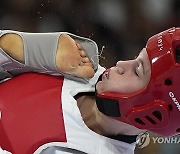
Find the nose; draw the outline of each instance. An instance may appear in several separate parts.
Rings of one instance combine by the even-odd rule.
[[[117,67],[119,73],[122,74],[123,74],[128,71],[133,71],[131,70],[135,71],[133,70],[139,66],[139,63],[135,60],[129,60],[127,61],[119,61],[116,63],[116,67]]]

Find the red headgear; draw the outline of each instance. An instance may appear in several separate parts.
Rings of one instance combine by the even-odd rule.
[[[172,28],[155,35],[148,40],[146,47],[151,66],[151,77],[149,83],[145,88],[133,93],[125,94],[123,93],[105,92],[97,94],[97,105],[100,111],[109,116],[115,119],[129,124],[141,129],[145,129],[165,136],[170,136],[175,135],[180,133],[180,28]]]

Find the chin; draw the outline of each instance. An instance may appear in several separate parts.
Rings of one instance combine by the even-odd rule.
[[[103,90],[102,85],[102,81],[99,81],[96,85],[96,89],[98,93],[99,93],[103,92],[102,88]]]

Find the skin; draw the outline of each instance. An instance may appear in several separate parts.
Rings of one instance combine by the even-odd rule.
[[[140,53],[138,57],[133,60],[125,61],[118,61],[116,65],[109,69],[107,73],[103,75],[103,80],[97,83],[97,91],[100,92],[107,91],[111,91],[123,93],[129,93],[137,91],[143,88],[148,84],[150,77],[150,65],[146,50],[144,48]],[[116,120],[110,118],[101,113],[97,108],[96,103],[94,96],[83,95],[77,98],[78,106],[85,124],[92,130],[97,133],[105,136],[110,135],[122,134],[127,135],[136,135],[145,131],[139,129],[135,127]],[[94,72],[93,67],[86,55],[85,51],[82,50],[80,45],[73,40],[70,36],[64,34],[60,36],[57,49],[56,56],[56,65],[59,71],[71,74],[80,77],[90,78],[94,76]],[[0,47],[8,54],[15,59],[24,64],[24,58],[23,43],[21,37],[15,34],[6,34],[0,38]]]
[[[104,74],[101,81],[97,84],[97,88],[98,92],[109,91],[113,92],[128,93],[134,92],[139,90],[143,88],[148,84],[150,78],[151,68],[150,70],[150,65],[147,53],[145,47],[140,53],[138,57],[132,60],[122,61],[118,61],[115,67],[110,68],[106,75]]]

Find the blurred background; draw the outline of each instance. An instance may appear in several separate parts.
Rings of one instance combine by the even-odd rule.
[[[135,57],[145,45],[148,38],[153,35],[164,30],[174,26],[176,27],[180,26],[180,0],[137,0],[139,1],[130,0],[65,0],[1,0],[0,7],[0,29],[10,29],[29,32],[47,32],[66,31],[82,36],[90,38],[96,41],[99,47],[99,50],[102,54],[100,60],[102,66],[109,67],[115,64],[119,60],[131,59]],[[180,154],[180,148],[179,144],[164,144],[154,143],[151,139],[150,145],[142,149],[136,148],[135,154],[143,154],[146,152],[149,154]]]

